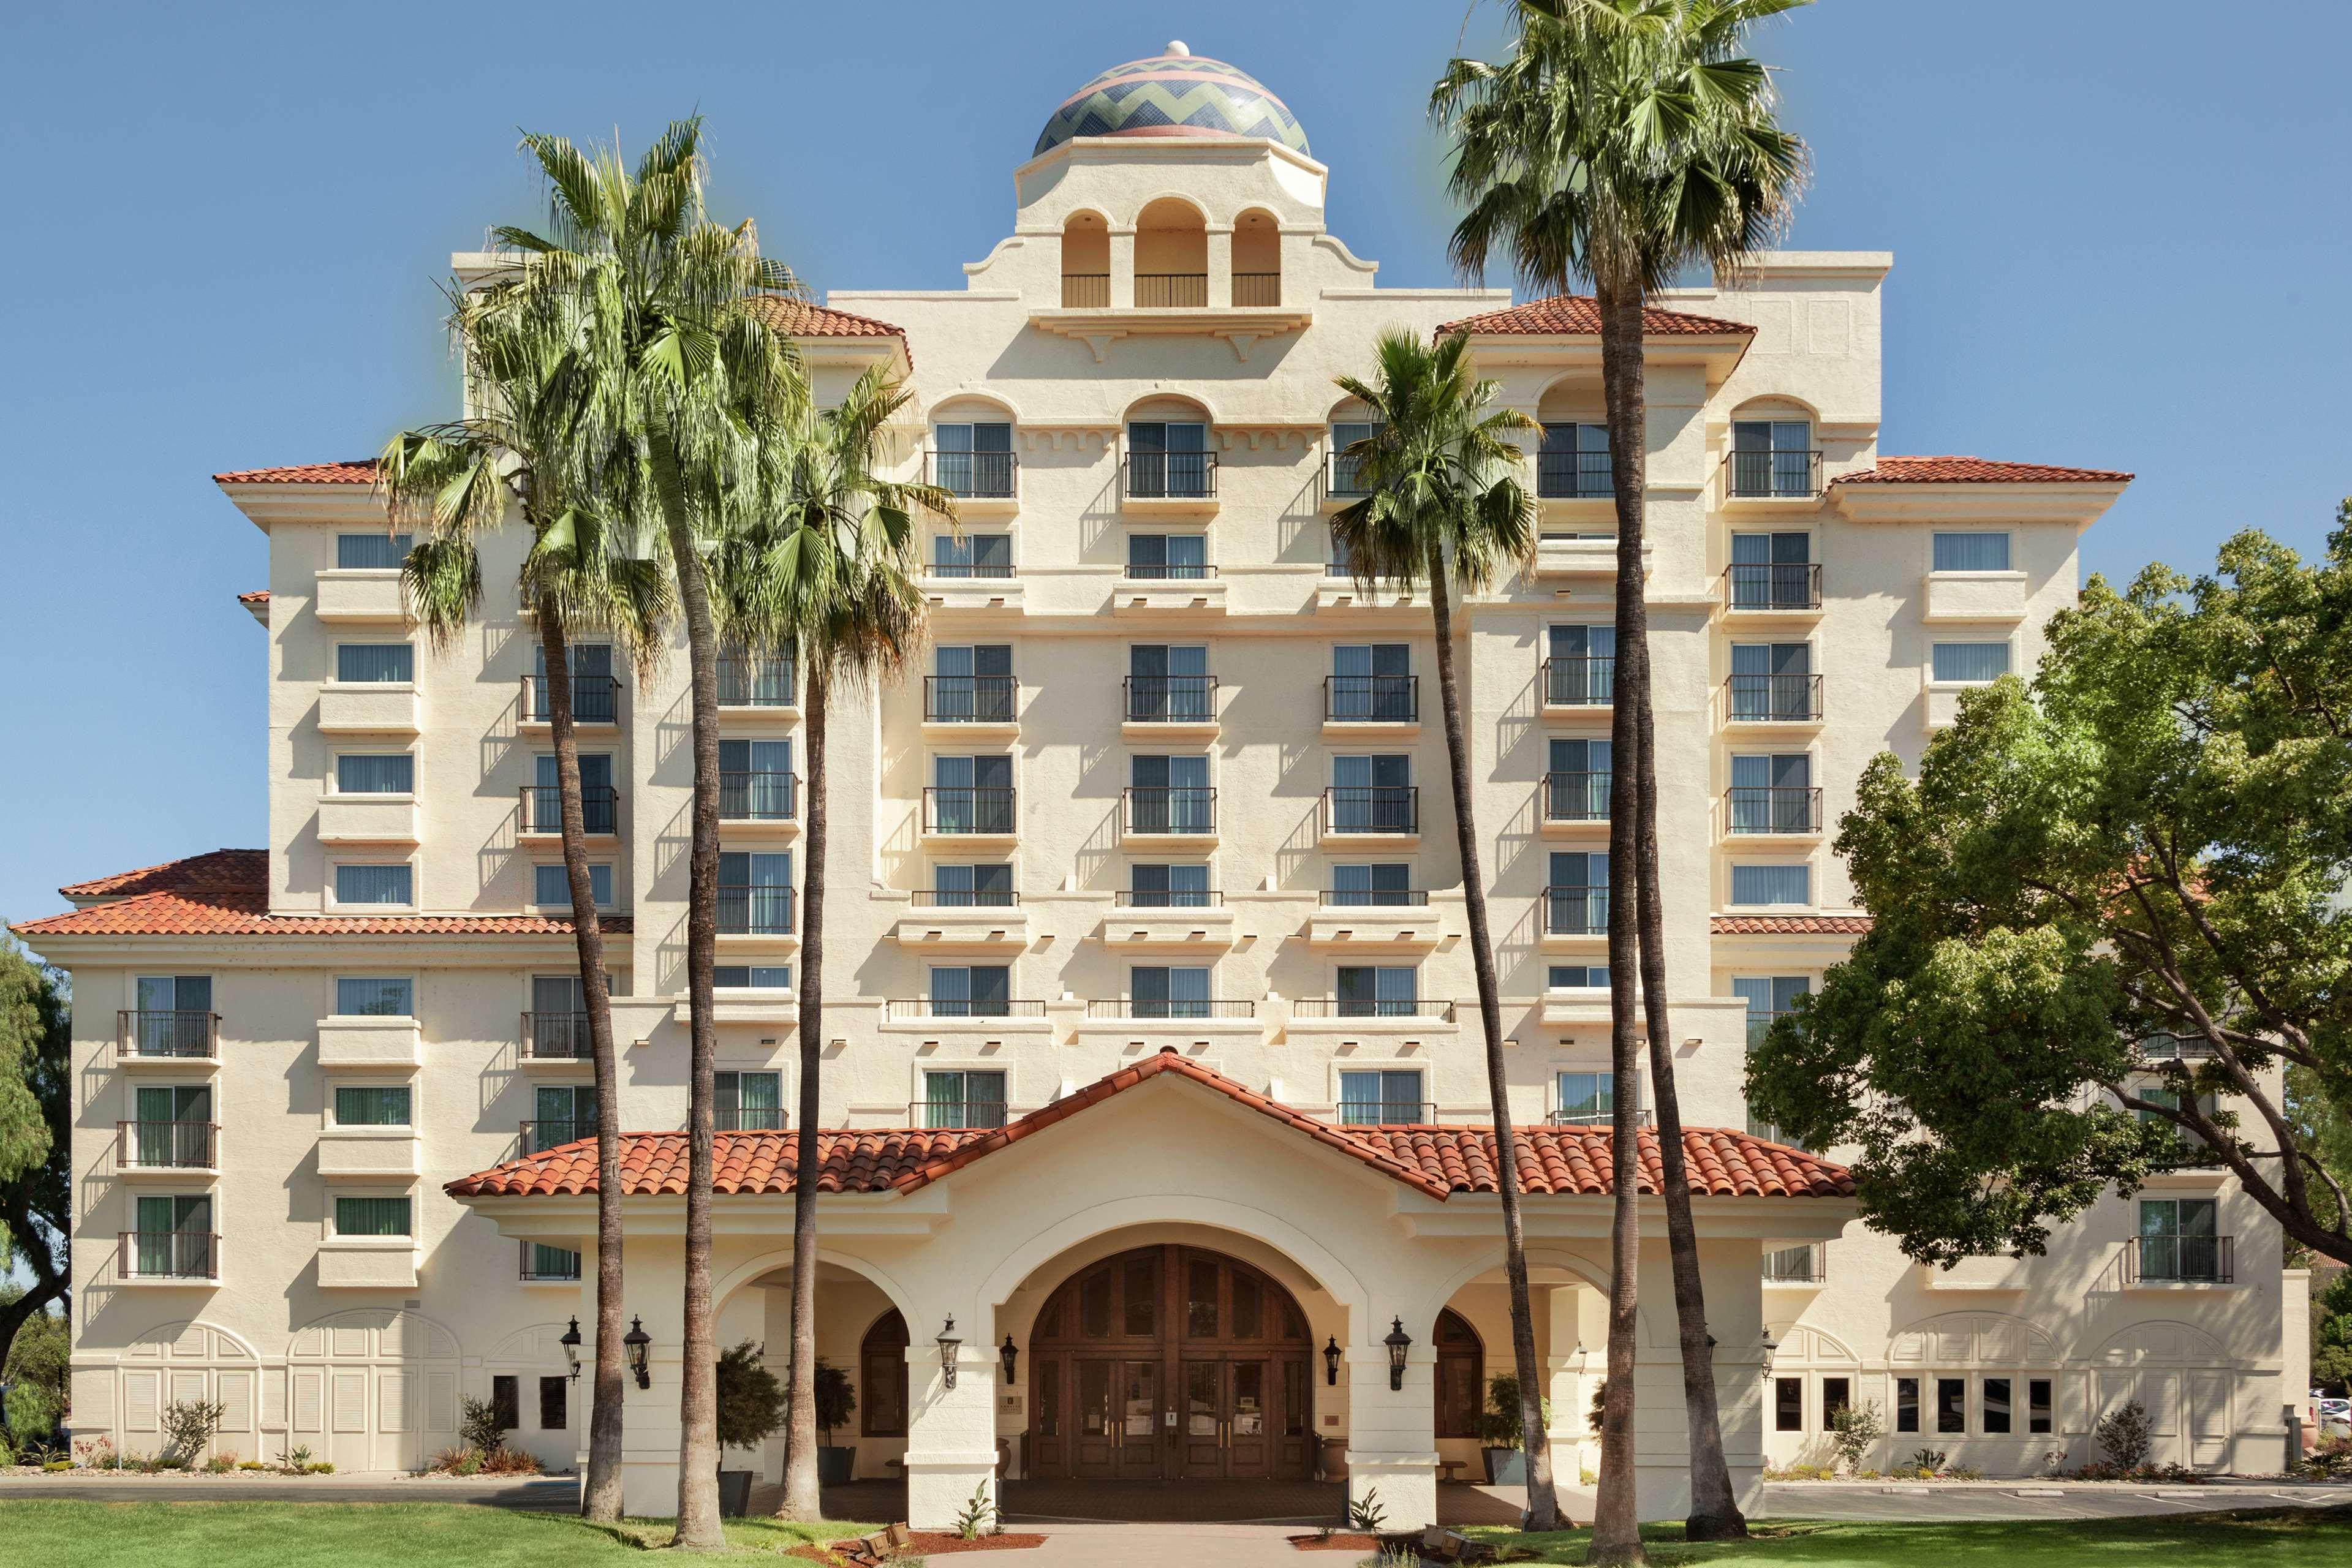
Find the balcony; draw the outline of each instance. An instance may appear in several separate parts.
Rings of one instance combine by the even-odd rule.
[[[919,890],[910,896],[914,913],[898,917],[895,936],[899,945],[934,950],[959,948],[1016,948],[1027,945],[1028,914],[1013,890]]]
[[[1009,847],[1017,836],[1016,790],[1010,788],[937,786],[923,789],[921,832],[925,838],[960,843]]]
[[[1569,451],[1543,451],[1536,455],[1537,496],[1541,500],[1613,502],[1614,492],[1611,454],[1607,452]]]
[[[925,677],[923,721],[927,729],[937,733],[1008,738],[1018,734],[1018,679],[1011,675],[935,675]]]
[[[1326,998],[1294,999],[1284,1032],[1289,1042],[1329,1050],[1369,1040],[1412,1043],[1457,1035],[1456,1009],[1452,1001],[1384,1000]]]
[[[1139,274],[1134,278],[1136,308],[1141,309],[1205,308],[1208,302],[1208,278],[1206,273]]]
[[[418,800],[413,793],[327,793],[320,795],[317,835],[322,844],[367,844],[414,845],[420,841],[420,811]]]
[[[1307,940],[1311,947],[1364,954],[1403,954],[1433,949],[1444,934],[1442,913],[1431,904],[1427,891],[1416,889],[1326,889],[1309,917]]]
[[[317,1149],[317,1172],[322,1180],[406,1182],[420,1175],[420,1140],[415,1128],[407,1126],[329,1126],[322,1131]]]
[[[721,949],[796,944],[796,890],[789,886],[721,884],[717,890],[717,933]]]
[[[1232,947],[1234,941],[1234,912],[1223,904],[1221,893],[1210,890],[1120,890],[1114,894],[1114,912],[1104,918],[1098,934],[1105,946],[1121,952],[1194,953],[1205,956]]]
[[[406,1016],[339,1015],[320,1019],[318,1028],[318,1061],[321,1069],[410,1071],[422,1065],[420,1030],[415,1018]]]
[[[520,1242],[519,1281],[525,1283],[576,1283],[581,1281],[583,1255],[579,1252],[549,1246],[526,1239]]]
[[[584,1011],[528,1011],[521,1014],[519,1057],[524,1063],[570,1065],[593,1060],[590,1014]]]
[[[574,674],[571,682],[573,722],[579,728],[603,730],[618,726],[621,684],[615,676]],[[518,711],[518,725],[528,733],[551,729],[552,711],[547,675],[527,674],[520,677],[521,687]]]
[[[1324,790],[1320,834],[1324,844],[1368,847],[1403,847],[1417,843],[1420,833],[1418,787],[1334,786]]]
[[[1328,509],[1339,509],[1371,494],[1369,484],[1362,476],[1362,459],[1336,451],[1327,455],[1323,475],[1323,497]]]
[[[718,706],[730,721],[744,722],[764,718],[786,722],[796,718],[796,680],[793,661],[784,657],[721,654],[715,664]]]
[[[1824,1284],[1827,1279],[1825,1242],[1813,1243],[1765,1250],[1761,1262],[1761,1279],[1764,1287],[1813,1287]]]
[[[332,569],[317,573],[312,611],[320,621],[331,623],[399,623],[406,621],[407,608],[401,569],[397,568]]]
[[[1335,675],[1324,677],[1323,730],[1327,739],[1412,738],[1419,732],[1418,676],[1392,675]]]
[[[595,1120],[592,1115],[561,1120],[531,1120],[519,1123],[519,1157],[529,1157],[568,1144],[594,1139],[597,1135]]]
[[[1604,720],[1611,716],[1613,706],[1614,655],[1552,657],[1542,662],[1540,675],[1541,710],[1547,717],[1588,717]]]
[[[1787,673],[1783,674],[1734,674],[1727,678],[1724,687],[1726,725],[1743,729],[1808,727],[1820,725],[1823,717],[1822,676],[1814,674]]]
[[[1822,453],[1818,450],[1791,450],[1773,451],[1733,451],[1725,455],[1722,464],[1724,496],[1727,503],[1813,503],[1822,491]]]
[[[908,1103],[907,1125],[929,1130],[989,1130],[1004,1126],[1009,1117],[1009,1106],[1005,1102],[962,1099],[940,1099]]]
[[[1215,566],[1207,564],[1164,565],[1130,561],[1122,567],[1120,578],[1113,590],[1109,607],[1114,614],[1223,614],[1228,593]]]
[[[1122,683],[1122,729],[1127,738],[1146,741],[1175,738],[1214,739],[1218,733],[1219,684],[1216,677],[1204,675],[1129,676]]]
[[[2140,1236],[2126,1239],[2121,1258],[2122,1281],[2126,1288],[2233,1284],[2233,1238],[2227,1236]]]
[[[2027,575],[2021,570],[1929,572],[1925,583],[1923,619],[1930,622],[2014,622],[2025,619],[2029,609]]]
[[[1539,532],[1532,574],[1537,579],[1614,579],[1618,570],[1618,535],[1596,530],[1590,532]],[[1654,552],[1653,547],[1645,546],[1643,553],[1645,575]]]
[[[1195,515],[1213,512],[1217,508],[1219,464],[1216,453],[1202,452],[1129,452],[1124,462],[1122,498],[1126,511],[1150,517]]]
[[[1244,1020],[1255,1019],[1255,1003],[1251,1000],[1229,1000],[1161,998],[1118,998],[1087,1000],[1085,1016],[1090,1019],[1180,1019],[1183,1020],[1202,1019]]]
[[[1049,1038],[1054,1031],[1043,999],[922,998],[887,999],[881,1029],[892,1035],[913,1035],[919,1040],[951,1040],[967,1045],[987,1045],[1015,1037]]]
[[[1540,944],[1546,949],[1566,948],[1588,949],[1608,938],[1610,888],[1605,884],[1558,884],[1542,890]]]
[[[1584,1111],[1554,1110],[1543,1119],[1548,1125],[1602,1130],[1613,1129],[1616,1112],[1612,1108]],[[1642,1127],[1654,1126],[1654,1113],[1648,1109],[1637,1109],[1633,1113],[1635,1124]]]
[[[1216,842],[1216,790],[1211,787],[1130,788],[1122,790],[1121,822],[1122,842],[1132,848],[1197,846],[1203,847]]]
[[[1232,304],[1238,308],[1277,308],[1282,304],[1280,273],[1254,273],[1235,272],[1231,277]]]
[[[158,1065],[167,1067],[217,1066],[219,1015],[209,1011],[120,1009],[115,1058],[119,1067]]]
[[[1352,562],[1343,558],[1328,561],[1317,584],[1315,608],[1318,614],[1348,616],[1415,609],[1426,611],[1426,600],[1417,596],[1407,587],[1385,581],[1360,582],[1354,578]]]
[[[1818,838],[1822,831],[1822,790],[1818,788],[1797,787],[1733,786],[1725,792],[1725,831],[1727,835],[1741,838]]]
[[[956,497],[959,513],[968,516],[1007,516],[1018,510],[1019,464],[1017,455],[1008,451],[933,451],[925,455],[925,470],[927,481]]]
[[[946,1019],[991,1021],[1001,1019],[1045,1019],[1045,1003],[1041,999],[923,998],[888,999],[886,1015],[892,1019]]]
[[[1722,606],[1726,620],[1760,622],[1810,620],[1822,610],[1822,567],[1817,563],[1735,563],[1726,569],[1722,578]]]
[[[1092,274],[1064,273],[1061,279],[1061,307],[1066,309],[1108,309],[1110,306],[1110,275],[1107,273]]]
[[[125,1283],[218,1283],[219,1238],[215,1234],[177,1230],[156,1232],[126,1231],[119,1233],[118,1278]]]
[[[1360,1101],[1341,1101],[1336,1108],[1335,1118],[1339,1124],[1345,1126],[1381,1127],[1388,1126],[1426,1126],[1437,1124],[1439,1119],[1437,1103],[1432,1102],[1381,1099]]]
[[[553,841],[562,838],[562,788],[554,785],[524,785],[519,790],[518,834],[524,840]],[[617,831],[618,791],[611,786],[586,786],[581,789],[581,805],[584,835],[590,837],[614,837]]]
[[[720,822],[731,836],[740,837],[756,834],[788,835],[798,831],[798,779],[794,774],[761,771],[723,771],[719,775]]]
[[[415,735],[420,731],[420,711],[417,689],[414,682],[326,682],[320,687],[318,727],[320,733],[332,735]]]
[[[1612,777],[1608,772],[1548,772],[1541,780],[1538,796],[1540,830],[1545,836],[1586,836],[1608,832],[1612,795]]]
[[[126,1121],[118,1123],[117,1169],[127,1177],[149,1174],[178,1175],[217,1172],[217,1124],[207,1122],[180,1121]]]

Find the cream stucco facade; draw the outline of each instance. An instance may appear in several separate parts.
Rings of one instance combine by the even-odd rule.
[[[1482,1124],[1487,1102],[1425,605],[1365,592],[1332,564],[1327,519],[1347,499],[1338,374],[1366,371],[1373,337],[1505,311],[1499,290],[1388,287],[1322,224],[1327,170],[1297,149],[1248,136],[1064,140],[1015,170],[1015,224],[954,290],[834,293],[798,338],[821,401],[880,359],[913,390],[892,461],[964,490],[962,544],[930,542],[934,676],[871,693],[835,725],[824,1096],[828,1128],[982,1127],[1038,1111],[1165,1051],[1324,1124]],[[457,647],[437,651],[404,623],[397,572],[343,538],[383,533],[367,473],[330,467],[224,476],[227,496],[268,537],[268,847],[213,887],[174,873],[76,894],[85,912],[26,930],[73,977],[76,1006],[74,1427],[152,1448],[161,1402],[204,1394],[229,1406],[221,1447],[271,1455],[299,1444],[349,1469],[410,1466],[453,1439],[460,1396],[512,1399],[522,1443],[567,1464],[585,1443],[584,1385],[568,1384],[559,1334],[593,1294],[561,1260],[593,1239],[591,1197],[446,1197],[443,1184],[562,1141],[590,1074],[566,1043],[567,909],[537,913],[538,871],[560,859],[535,813],[534,630],[510,592],[520,540],[492,539],[482,616]],[[1829,839],[1864,763],[1885,749],[1914,765],[1970,679],[2033,664],[2044,621],[2075,594],[2078,538],[2120,491],[2122,476],[2009,468],[1963,482],[1879,456],[1883,254],[1779,253],[1738,289],[1686,291],[1648,344],[1650,572],[1671,1004],[1685,1121],[1739,1132],[1748,1030],[1842,954],[1857,917]],[[1105,1258],[1171,1245],[1236,1259],[1289,1292],[1307,1327],[1307,1385],[1256,1408],[1406,1518],[1432,1515],[1440,1459],[1475,1459],[1475,1439],[1441,1433],[1439,1313],[1468,1324],[1490,1376],[1509,1365],[1492,1197],[1433,1197],[1182,1074],[1164,1072],[912,1191],[844,1193],[823,1203],[821,1350],[887,1406],[877,1367],[905,1365],[907,1420],[855,1436],[861,1475],[907,1474],[915,1521],[943,1522],[980,1480],[1036,1462],[1036,1353],[1008,1379],[995,1346],[1026,1344],[1048,1295]],[[1924,1270],[1831,1196],[1704,1198],[1704,1258],[1734,1474],[1822,1454],[1826,1401],[1917,1409],[1885,1453],[1933,1447],[1996,1473],[2031,1473],[2133,1393],[2158,1413],[2160,1455],[2206,1468],[2274,1469],[2282,1457],[2283,1329],[2301,1302],[2274,1228],[2220,1175],[2184,1170],[2061,1231],[2046,1257]],[[1470,323],[1480,370],[1548,427],[1538,557],[1457,618],[1517,1122],[1573,1121],[1608,1064],[1604,945],[1591,898],[1607,825],[1581,773],[1604,773],[1614,515],[1571,455],[1600,409],[1598,337],[1548,316]],[[689,753],[683,646],[645,685],[615,681],[582,749],[610,759],[596,848],[620,922],[608,939],[625,1128],[677,1128],[686,1115],[683,953]],[[751,674],[723,715],[734,785],[719,1048],[740,1127],[774,1126],[797,1096],[793,898],[801,879],[791,675]],[[1560,1441],[1580,1446],[1606,1277],[1608,1200],[1564,1194],[1530,1199],[1538,1323]],[[653,1196],[629,1202],[628,1307],[653,1337],[651,1389],[627,1396],[631,1511],[667,1513],[676,1479],[678,1207]],[[791,1199],[772,1193],[719,1201],[722,1337],[783,1344]],[[1639,1462],[1646,1512],[1681,1507],[1683,1421],[1664,1257],[1645,1255]],[[2148,1199],[2210,1204],[2168,1263],[2134,1243]],[[1158,1446],[1192,1420],[1171,1375],[1143,1396]],[[933,1339],[951,1315],[966,1341],[950,1390]],[[1382,1340],[1395,1322],[1413,1339],[1400,1390]],[[153,1155],[153,1124],[211,1127]],[[1230,1456],[1239,1396],[1223,1391],[1217,1446]]]

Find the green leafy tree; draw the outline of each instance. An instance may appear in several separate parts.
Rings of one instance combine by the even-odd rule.
[[[59,972],[37,962],[12,940],[0,941],[0,1272],[11,1265],[29,1281],[12,1297],[0,1297],[0,1365],[10,1364],[18,1334],[53,1306],[63,1307],[69,1291],[68,1219],[70,1103],[68,1071],[70,1010],[65,978]]]
[[[2225,543],[2215,573],[2193,579],[2155,565],[2120,594],[2097,577],[2049,629],[2049,649],[2031,685],[2011,676],[1964,698],[1957,726],[1930,746],[1915,781],[1890,755],[1871,763],[1836,841],[1874,925],[1794,1017],[1780,1021],[1750,1060],[1749,1093],[1759,1110],[1811,1145],[1850,1145],[1863,1217],[1930,1264],[2003,1250],[2042,1251],[2051,1225],[2186,1156],[2225,1168],[2297,1246],[2352,1261],[2352,1225],[2343,1183],[2311,1141],[2352,1102],[2352,503],[2316,566],[2254,531]],[[2284,1067],[2306,1103],[2293,1114],[2281,1085]]]
[[[55,1303],[23,1319],[8,1348],[0,1379],[9,1385],[5,1411],[6,1427],[20,1448],[27,1442],[43,1439],[52,1433],[67,1413],[69,1397],[69,1333],[64,1312]],[[22,1285],[0,1285],[0,1311],[14,1303],[25,1292]]]
[[[1675,1082],[1657,842],[1657,785],[1644,590],[1646,410],[1643,312],[1647,298],[1698,262],[1730,278],[1780,230],[1807,166],[1803,143],[1778,125],[1769,72],[1742,52],[1754,26],[1807,0],[1517,0],[1512,49],[1502,63],[1455,59],[1436,86],[1432,109],[1456,137],[1452,188],[1466,207],[1450,246],[1458,267],[1475,276],[1502,250],[1532,289],[1556,294],[1589,278],[1601,320],[1601,369],[1618,533],[1609,924],[1614,1071],[1621,1084],[1638,1080],[1637,978],[1650,1040],[1650,1071],[1683,1364],[1694,1499],[1685,1529],[1695,1541],[1745,1536],[1725,1458]],[[1633,1490],[1639,1180],[1635,1099],[1620,1095],[1614,1124],[1615,1223],[1612,1235],[1608,1375],[1619,1408],[1605,1431],[1591,1561],[1629,1562],[1642,1558]]]
[[[2338,1272],[2312,1302],[2311,1380],[2315,1386],[2325,1386],[2339,1396],[2352,1385],[2352,1270]],[[2300,1396],[2302,1390],[2289,1390],[2290,1395]]]

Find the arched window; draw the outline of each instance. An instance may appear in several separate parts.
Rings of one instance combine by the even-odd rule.
[[[1104,308],[1110,304],[1109,229],[1100,214],[1083,211],[1072,214],[1063,227],[1061,305],[1066,308]]]
[[[1433,1332],[1436,1357],[1435,1437],[1480,1437],[1479,1417],[1486,1403],[1482,1342],[1468,1322],[1450,1309],[1440,1312]]]
[[[1205,227],[1201,213],[1183,201],[1163,198],[1146,206],[1136,220],[1134,305],[1144,309],[1205,307],[1207,303],[1207,261]]]
[[[907,1435],[909,1397],[907,1354],[909,1340],[908,1326],[901,1313],[894,1308],[878,1318],[864,1336],[859,1354],[859,1402],[864,1437],[903,1437]]]
[[[1234,224],[1232,256],[1232,303],[1237,307],[1269,307],[1281,305],[1280,230],[1276,218],[1265,211],[1255,209],[1242,214]]]

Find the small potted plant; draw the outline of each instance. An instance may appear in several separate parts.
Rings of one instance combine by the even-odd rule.
[[[753,1448],[782,1426],[785,1400],[781,1384],[763,1361],[764,1347],[747,1340],[722,1353],[717,1364],[717,1429],[721,1450]],[[740,1518],[748,1513],[753,1470],[723,1469],[719,1471],[721,1515]]]
[[[1487,1406],[1477,1418],[1487,1481],[1489,1485],[1526,1484],[1525,1435],[1518,1382],[1514,1375],[1494,1376],[1487,1385]],[[1542,1419],[1549,1425],[1550,1413],[1548,1400],[1543,1402]]]
[[[815,1364],[814,1396],[816,1422],[824,1437],[818,1450],[819,1480],[822,1485],[843,1485],[854,1479],[857,1450],[855,1445],[833,1445],[833,1432],[838,1427],[846,1427],[856,1409],[856,1396],[846,1373],[819,1358]]]

